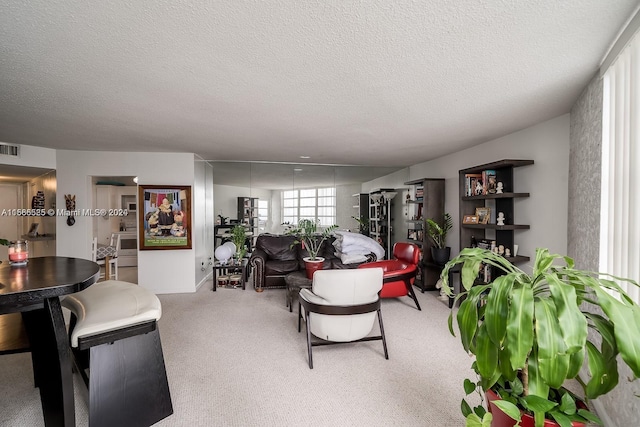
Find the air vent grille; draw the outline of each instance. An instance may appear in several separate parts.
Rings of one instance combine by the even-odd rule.
[[[20,146],[18,145],[13,145],[2,143],[0,143],[0,155],[19,157],[20,151]]]

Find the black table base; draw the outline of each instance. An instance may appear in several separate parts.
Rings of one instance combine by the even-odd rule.
[[[70,374],[72,368],[71,355],[67,340],[66,329],[59,298],[51,298],[44,301],[44,308],[23,312],[22,314],[31,346],[32,357],[33,361],[35,386],[39,388],[45,422],[46,425],[75,426],[73,380]]]

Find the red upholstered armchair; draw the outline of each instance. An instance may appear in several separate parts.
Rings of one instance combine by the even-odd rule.
[[[418,271],[418,266],[420,251],[419,247],[412,243],[399,242],[394,244],[393,249],[393,255],[394,259],[388,260],[384,260],[362,264],[357,268],[369,268],[382,267],[383,271],[383,286],[380,292],[380,298],[394,298],[404,296],[410,296],[415,303],[418,310],[422,310],[415,294],[412,286]]]

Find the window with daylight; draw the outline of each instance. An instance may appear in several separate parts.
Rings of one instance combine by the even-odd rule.
[[[258,200],[258,222],[259,232],[265,232],[267,222],[269,218],[269,204],[268,200]]]
[[[294,190],[282,192],[282,214],[283,212],[282,221],[284,223],[297,224],[300,219],[306,219],[319,220],[321,226],[325,227],[335,224],[336,220],[336,191],[332,186],[327,188],[318,188]]]
[[[616,276],[630,278],[637,281],[640,279],[640,224],[638,212],[640,211],[640,131],[640,32],[636,34],[605,73],[603,83],[603,125],[600,232],[600,270]],[[623,288],[636,302],[640,302],[640,293],[637,287],[630,284],[620,284]]]

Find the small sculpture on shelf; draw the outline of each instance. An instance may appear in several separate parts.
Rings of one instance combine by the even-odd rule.
[[[507,258],[511,257],[511,252],[509,248],[505,248],[504,256]]]
[[[497,218],[497,225],[500,226],[504,226],[505,224],[505,217],[503,212],[499,212]]]
[[[479,180],[476,182],[476,186],[474,191],[474,195],[482,195],[483,193],[483,184],[481,180]]]
[[[503,194],[503,183],[498,181],[496,189],[496,194]]]

